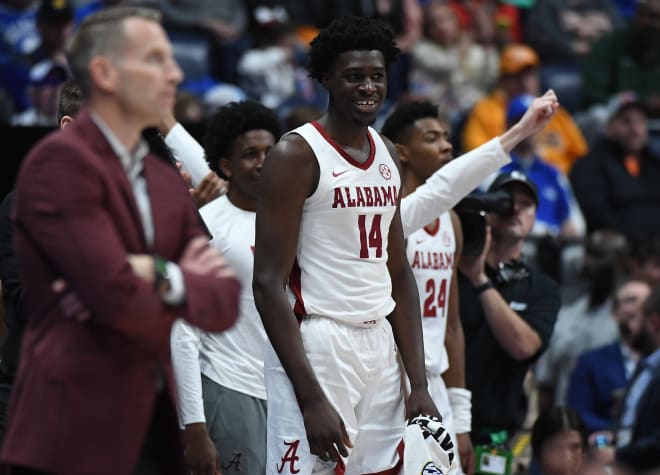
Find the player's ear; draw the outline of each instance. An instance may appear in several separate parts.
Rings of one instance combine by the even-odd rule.
[[[399,143],[395,143],[395,148],[397,152],[399,159],[402,164],[408,164],[410,158],[409,157],[409,152],[408,147],[404,145]]]
[[[229,179],[232,175],[231,163],[230,159],[226,158],[220,158],[218,161],[218,167],[221,172]]]

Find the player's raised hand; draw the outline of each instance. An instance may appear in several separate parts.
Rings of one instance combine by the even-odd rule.
[[[554,91],[550,89],[543,95],[534,99],[526,112],[517,124],[527,136],[531,135],[543,129],[557,112],[559,108],[559,104],[558,99]]]

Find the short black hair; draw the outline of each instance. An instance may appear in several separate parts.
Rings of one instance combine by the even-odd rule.
[[[350,51],[367,51],[378,50],[383,54],[386,67],[398,59],[400,51],[396,45],[394,33],[390,27],[383,21],[365,17],[355,16],[347,16],[335,20],[328,26],[320,31],[310,44],[309,59],[307,67],[310,77],[321,81],[323,75],[329,71],[340,54]]]
[[[83,93],[78,83],[73,79],[69,79],[64,84],[61,91],[58,106],[58,124],[64,115],[75,118],[77,115],[83,103]]]
[[[531,436],[531,442],[533,455],[540,460],[543,445],[554,435],[568,430],[575,430],[580,434],[583,450],[587,449],[587,432],[584,422],[579,414],[574,410],[568,407],[556,406],[538,416],[533,426]]]
[[[414,101],[412,102],[404,103],[397,105],[393,112],[389,115],[384,124],[381,133],[395,143],[401,143],[408,130],[417,120],[427,118],[436,118],[440,120],[439,112],[437,106],[427,101]]]
[[[263,129],[273,134],[275,141],[279,140],[281,133],[281,126],[277,114],[269,108],[257,102],[248,100],[239,102],[232,102],[218,109],[209,121],[204,141],[204,146],[206,158],[210,163],[211,168],[224,178],[226,178],[219,169],[218,162],[220,158],[230,158],[232,143],[239,136],[249,131]]]

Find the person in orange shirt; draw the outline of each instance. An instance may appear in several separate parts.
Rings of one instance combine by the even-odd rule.
[[[505,131],[506,127],[505,113],[508,99],[521,94],[538,95],[540,89],[539,72],[538,74],[539,58],[533,49],[521,44],[511,44],[504,48],[500,56],[500,69],[498,87],[488,96],[476,103],[473,109],[468,116],[462,134],[462,147],[465,152],[473,149]],[[564,173],[568,173],[574,162],[588,152],[587,144],[581,132],[566,109],[560,107],[557,113],[544,130],[538,134],[537,141],[540,156],[547,162],[552,164]]]

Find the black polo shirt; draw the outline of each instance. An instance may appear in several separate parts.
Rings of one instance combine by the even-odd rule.
[[[516,361],[499,345],[487,321],[480,303],[480,299],[467,279],[460,272],[458,277],[461,319],[465,336],[466,362],[466,387],[472,391],[472,435],[478,441],[479,432],[485,430],[508,430],[510,435],[523,424],[527,406],[523,391],[523,381],[530,366],[546,348],[551,337],[560,305],[560,297],[558,285],[546,275],[533,269],[528,269],[528,275],[520,279],[503,282],[497,278],[497,271],[487,266],[486,272],[496,289],[513,310],[521,316],[541,338],[542,346],[535,356],[525,361]]]

